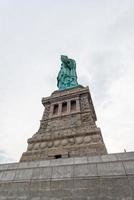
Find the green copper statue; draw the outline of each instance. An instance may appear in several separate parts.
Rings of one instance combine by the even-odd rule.
[[[59,90],[63,90],[74,87],[78,86],[77,79],[76,68],[76,64],[75,60],[68,58],[67,56],[61,55],[61,62],[62,62],[60,71],[59,72],[57,79],[57,85],[59,89]]]

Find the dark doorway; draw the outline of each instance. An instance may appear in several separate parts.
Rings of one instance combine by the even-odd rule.
[[[55,155],[55,157],[54,155],[55,159],[63,158],[62,157],[61,155]]]

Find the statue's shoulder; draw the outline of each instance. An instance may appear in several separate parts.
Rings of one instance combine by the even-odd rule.
[[[70,63],[70,65],[74,68],[76,68],[76,61],[73,59],[69,59]]]
[[[74,63],[75,62],[76,63],[74,59],[69,58],[70,61]]]

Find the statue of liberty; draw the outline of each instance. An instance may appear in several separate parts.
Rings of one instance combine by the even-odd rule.
[[[75,60],[71,59],[64,55],[61,55],[61,62],[62,60],[61,68],[58,74],[57,81],[57,85],[59,89],[59,90],[63,90],[74,87],[78,86],[77,77],[76,68],[76,64]]]

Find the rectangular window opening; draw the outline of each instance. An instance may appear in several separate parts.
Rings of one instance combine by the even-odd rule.
[[[71,111],[76,111],[76,100],[72,100],[71,103]]]
[[[64,102],[62,105],[62,112],[67,112],[67,102]]]
[[[55,104],[53,109],[53,113],[54,115],[58,114],[58,104]]]

